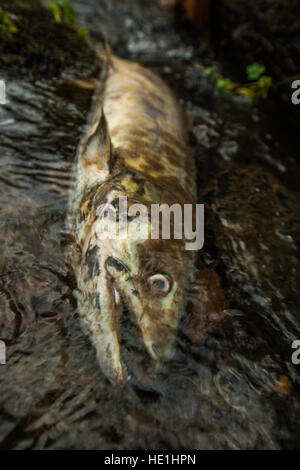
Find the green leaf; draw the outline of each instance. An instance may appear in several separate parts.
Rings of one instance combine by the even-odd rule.
[[[247,66],[246,71],[248,79],[249,80],[251,81],[256,80],[264,73],[266,68],[265,67],[264,65],[254,64]]]
[[[48,9],[51,11],[56,22],[60,23],[62,18],[61,19],[61,14],[60,9],[56,3],[50,1],[48,4]]]
[[[50,0],[48,3],[48,8],[52,13],[54,17],[56,22],[60,23],[62,22],[70,26],[70,27],[74,27],[75,22],[76,14],[73,8],[72,8],[67,0]]]
[[[231,84],[231,80],[228,78],[221,78],[217,80],[217,87],[218,89],[222,89],[226,88]]]
[[[204,71],[204,72],[206,75],[210,75],[217,71],[217,66],[215,65],[207,67],[206,67]]]
[[[18,31],[18,29],[14,23],[10,18],[8,13],[1,8],[0,9],[0,29],[5,32],[8,33],[14,33]]]
[[[271,86],[272,82],[272,78],[269,76],[264,75],[260,77],[258,81],[258,85],[262,87],[267,87]]]

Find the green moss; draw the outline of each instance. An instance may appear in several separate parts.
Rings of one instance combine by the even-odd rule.
[[[73,26],[68,25],[64,22],[58,23],[55,19],[52,12],[42,6],[39,0],[13,0],[1,0],[1,6],[9,18],[13,18],[13,23],[16,29],[13,33],[0,28],[0,70],[9,76],[25,76],[29,78],[48,77],[57,76],[63,73],[84,76],[96,75],[99,66],[97,57],[84,40],[85,31],[78,32]]]

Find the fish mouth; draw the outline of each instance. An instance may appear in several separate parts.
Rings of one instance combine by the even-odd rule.
[[[143,309],[129,268],[118,258],[109,256],[106,261],[106,269],[109,274],[112,289],[114,293],[114,299],[115,305],[113,310],[118,312],[112,327],[115,330],[117,343],[115,346],[116,359],[118,364],[116,377],[113,381],[125,382],[131,379],[143,376],[145,381],[146,376],[149,378],[154,376],[159,364],[159,357],[152,349],[148,347],[143,336],[143,332],[140,323]]]
[[[126,301],[115,287],[115,289],[120,297],[121,307],[121,316],[119,320],[118,334],[120,350],[120,363],[124,378],[124,381],[134,381],[136,380],[141,383],[148,383],[153,381],[157,373],[160,362],[158,358],[153,358],[149,353],[144,343],[141,331],[135,320],[133,315]]]
[[[88,332],[96,349],[96,355],[102,371],[113,384],[123,383],[135,378],[141,383],[153,382],[166,359],[169,359],[169,349],[173,349],[173,329],[167,324],[166,317],[163,321],[157,304],[152,308],[140,296],[139,289],[139,280],[132,276],[128,267],[116,258],[108,257],[94,287],[102,295],[97,297],[98,303],[85,317],[88,328]]]

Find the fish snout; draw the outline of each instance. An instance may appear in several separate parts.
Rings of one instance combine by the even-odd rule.
[[[170,321],[159,319],[155,320],[152,310],[150,314],[145,312],[140,323],[140,327],[143,338],[143,342],[150,357],[156,361],[160,362],[170,360],[174,354],[177,332],[177,324],[170,317]]]

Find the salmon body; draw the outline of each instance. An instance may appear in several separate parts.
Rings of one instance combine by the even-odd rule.
[[[150,207],[164,204],[170,206],[196,203],[196,171],[188,144],[182,111],[168,86],[156,74],[135,63],[110,56],[105,75],[94,95],[93,104],[86,131],[80,143],[75,166],[74,185],[69,202],[68,224],[75,240],[70,252],[71,261],[77,280],[77,292],[78,308],[83,327],[95,348],[98,361],[105,375],[113,382],[126,381],[132,373],[130,359],[135,348],[145,351],[144,363],[148,361],[156,369],[161,362],[171,357],[179,324],[184,314],[189,283],[193,273],[194,251],[185,250],[185,239],[174,236],[167,239],[149,236],[151,229]],[[118,237],[106,236],[110,226],[117,226]],[[132,327],[127,333],[122,332],[125,319]],[[108,206],[115,208],[115,216],[105,210]],[[149,209],[141,218],[141,206]],[[126,207],[119,202],[126,202]]]

